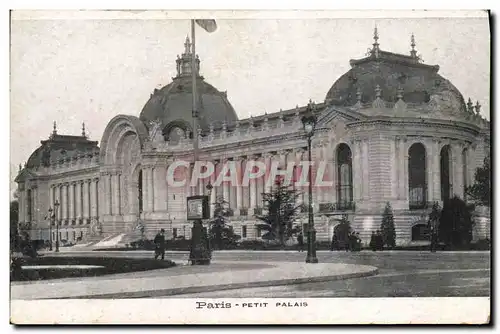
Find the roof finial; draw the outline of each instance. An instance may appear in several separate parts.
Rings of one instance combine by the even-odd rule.
[[[467,108],[468,112],[473,113],[474,113],[474,109],[473,104],[470,97],[469,98],[467,104]]]
[[[379,53],[379,45],[378,40],[379,38],[377,26],[375,24],[374,33],[374,39],[373,48],[372,50],[376,57],[378,57]]]
[[[189,36],[186,36],[186,39],[184,44],[185,48],[185,54],[190,54],[191,52],[191,45],[190,41]]]
[[[22,168],[21,162],[19,165],[19,172],[21,172]]]
[[[82,137],[86,137],[85,124],[83,121],[82,126]]]
[[[480,114],[480,110],[481,106],[478,100],[475,107],[475,109],[478,116]]]
[[[57,125],[55,120],[53,123],[53,135],[57,135]]]
[[[413,33],[412,32],[411,39],[411,47],[412,49],[410,53],[412,58],[418,58],[417,55],[417,51],[415,49],[416,44],[415,43],[415,38]]]

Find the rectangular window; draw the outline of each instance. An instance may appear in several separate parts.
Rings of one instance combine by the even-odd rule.
[[[261,230],[258,228],[256,228],[256,233],[257,237],[261,238],[259,237],[261,237]]]
[[[173,228],[173,233],[172,231],[173,239],[175,239],[177,238],[177,228]]]
[[[83,231],[80,231],[80,238],[83,238]]]
[[[247,236],[247,226],[243,225],[242,228],[242,238],[246,238]]]

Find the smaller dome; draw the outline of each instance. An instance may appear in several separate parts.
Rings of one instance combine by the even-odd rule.
[[[26,164],[26,168],[30,169],[40,167],[46,167],[63,159],[68,159],[76,157],[83,154],[99,154],[98,141],[89,141],[85,134],[81,136],[59,135],[55,129],[55,124],[54,126],[54,131],[48,140],[41,141],[41,146],[34,151],[29,158]]]

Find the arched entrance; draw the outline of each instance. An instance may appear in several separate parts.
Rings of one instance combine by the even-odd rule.
[[[440,155],[440,172],[441,178],[440,182],[441,190],[441,200],[444,201],[450,198],[452,193],[451,174],[451,150],[449,145],[445,145],[441,150]]]
[[[420,209],[425,207],[426,203],[426,195],[427,191],[426,180],[426,151],[424,146],[420,143],[415,143],[409,148],[408,169],[409,173],[408,177],[409,197],[409,205],[410,209]]]

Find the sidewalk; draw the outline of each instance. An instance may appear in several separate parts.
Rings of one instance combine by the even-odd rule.
[[[262,268],[255,268],[232,271],[231,267],[243,264],[256,265],[256,261],[214,261],[213,263],[224,267],[222,271],[210,272],[210,266],[182,266],[166,269],[156,270],[148,275],[133,273],[84,278],[77,280],[55,280],[32,283],[11,283],[11,300],[22,300],[73,298],[142,298],[160,296],[171,296],[192,293],[209,292],[243,288],[285,285],[327,281],[370,276],[377,274],[379,270],[375,267],[362,265],[325,263],[312,264],[288,262],[262,264]],[[181,274],[187,268],[191,268],[189,273]]]

